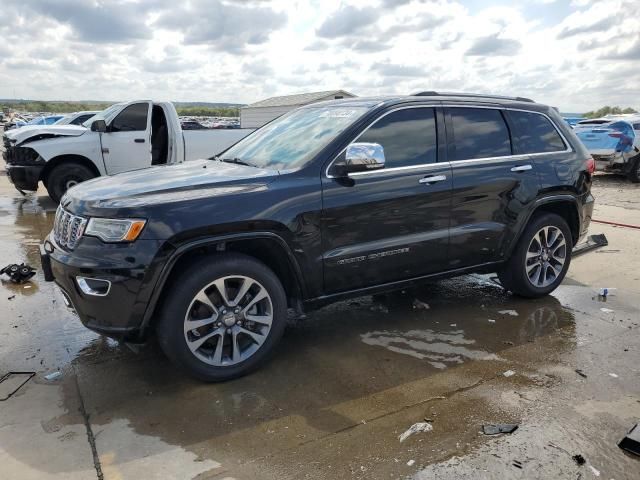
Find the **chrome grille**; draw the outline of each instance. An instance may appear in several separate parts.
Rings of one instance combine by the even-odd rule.
[[[55,240],[57,244],[71,250],[75,248],[79,240],[82,236],[87,222],[85,218],[71,214],[59,206],[56,212],[53,231]]]

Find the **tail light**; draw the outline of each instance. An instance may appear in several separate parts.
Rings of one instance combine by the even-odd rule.
[[[595,173],[596,169],[596,164],[594,158],[590,156],[586,159],[585,164],[585,168],[587,172],[591,175]]]

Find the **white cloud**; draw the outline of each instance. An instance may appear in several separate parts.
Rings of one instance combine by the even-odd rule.
[[[633,43],[640,35],[640,3],[635,0],[574,0],[570,3],[548,0],[529,0],[505,6],[503,1],[471,2],[448,0],[192,0],[178,3],[170,0],[4,0],[0,13],[0,97],[15,95],[22,98],[119,100],[140,97],[172,98],[176,100],[250,102],[272,95],[342,88],[360,95],[403,94],[418,90],[473,91],[530,97],[568,111],[588,110],[608,103],[640,107],[636,87],[640,81],[640,43]]]

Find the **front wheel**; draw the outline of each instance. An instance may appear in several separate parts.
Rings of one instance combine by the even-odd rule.
[[[54,167],[48,175],[46,186],[49,196],[54,202],[59,203],[62,197],[68,189],[84,181],[91,179],[95,177],[94,173],[87,166],[77,163],[64,162]]]
[[[533,217],[523,233],[511,257],[497,274],[504,288],[518,295],[530,298],[540,297],[548,294],[558,287],[566,274],[570,264],[573,245],[571,233],[567,222],[557,214],[545,213]]]
[[[287,304],[284,289],[275,274],[265,265],[253,258],[245,255],[228,253],[212,255],[185,269],[169,287],[168,297],[162,305],[157,330],[160,346],[168,357],[194,377],[204,381],[223,381],[244,375],[264,364],[283,334],[287,318]]]

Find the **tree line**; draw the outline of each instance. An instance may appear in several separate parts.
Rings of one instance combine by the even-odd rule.
[[[24,112],[39,112],[62,113],[67,113],[79,111],[84,111],[103,110],[112,104],[105,102],[98,102],[94,103],[84,102],[58,102],[36,101],[18,101],[9,103],[0,104],[0,111],[5,111],[8,109]],[[239,117],[239,108],[235,107],[219,107],[197,106],[176,106],[177,113],[182,116],[206,116],[229,117]]]
[[[623,109],[617,106],[612,107],[610,106],[605,106],[600,109],[588,112],[584,114],[584,118],[595,118],[602,117],[606,115],[613,114],[611,115],[638,113],[635,109],[628,107]]]

